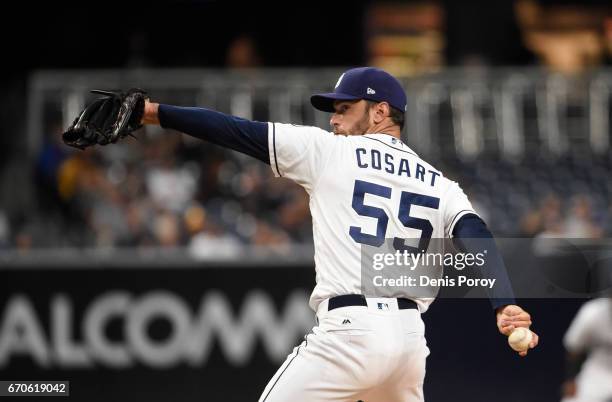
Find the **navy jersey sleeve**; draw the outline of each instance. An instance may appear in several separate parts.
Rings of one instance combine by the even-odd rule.
[[[496,279],[495,285],[492,289],[488,290],[488,294],[494,309],[510,304],[516,304],[511,284],[506,271],[505,265],[492,235],[481,218],[474,214],[465,214],[455,224],[453,230],[453,239],[455,246],[463,252],[475,253],[482,253],[485,249],[487,253],[486,263],[480,268],[483,278]]]
[[[204,108],[188,107],[182,107],[160,104],[158,111],[160,125],[164,128],[170,128],[195,137],[248,155],[258,159],[265,163],[270,164],[268,145],[268,123],[251,121]]]

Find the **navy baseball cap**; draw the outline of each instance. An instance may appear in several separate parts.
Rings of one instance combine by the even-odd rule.
[[[364,99],[379,102],[386,102],[394,108],[405,113],[407,100],[406,95],[399,81],[388,73],[380,69],[372,67],[361,67],[351,69],[343,73],[338,80],[333,93],[328,93],[316,94],[311,96],[311,102],[314,107],[319,110],[332,113],[336,111],[333,106],[335,100],[359,100]]]

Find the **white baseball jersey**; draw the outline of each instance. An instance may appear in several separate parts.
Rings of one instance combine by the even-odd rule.
[[[270,163],[275,176],[289,178],[304,187],[310,197],[310,209],[312,217],[316,272],[316,285],[310,299],[310,305],[315,311],[322,300],[338,295],[361,293],[361,245],[380,246],[385,239],[419,239],[427,244],[429,239],[450,237],[456,222],[465,214],[475,213],[470,202],[457,183],[445,178],[442,173],[420,158],[413,150],[396,138],[387,134],[368,134],[361,136],[342,136],[314,127],[275,123],[269,123],[269,143]],[[434,299],[414,297],[406,293],[393,296],[411,298],[417,302],[422,313]]]
[[[565,335],[564,344],[567,350],[571,352],[581,352],[588,353],[587,359],[584,363],[580,373],[577,378],[577,390],[576,401],[608,401],[612,399],[612,300],[608,298],[599,298],[586,302],[580,309]]]

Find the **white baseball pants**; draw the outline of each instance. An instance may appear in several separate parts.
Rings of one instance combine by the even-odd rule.
[[[299,346],[295,348],[269,382],[258,402],[314,402],[323,401],[346,402],[416,402],[423,401],[423,384],[425,373],[425,362],[429,352],[424,335],[424,324],[417,309],[398,309],[397,300],[392,298],[367,298],[368,306],[351,306],[338,308],[328,311],[327,300],[320,304],[317,314],[318,324]]]

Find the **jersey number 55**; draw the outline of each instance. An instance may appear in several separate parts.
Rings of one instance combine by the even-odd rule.
[[[384,243],[389,219],[385,211],[380,208],[364,204],[365,193],[389,199],[391,198],[392,188],[365,181],[355,180],[352,204],[353,209],[360,215],[377,219],[376,235],[369,234],[362,231],[361,227],[351,226],[349,230],[350,235],[356,242],[376,247],[380,247]],[[432,236],[433,227],[427,219],[419,218],[410,216],[410,208],[414,205],[435,209],[439,208],[439,198],[410,192],[402,191],[397,216],[401,223],[406,227],[420,230],[421,234],[418,247],[409,246],[405,244],[405,239],[394,237],[393,245],[396,250],[414,253],[427,250]]]

